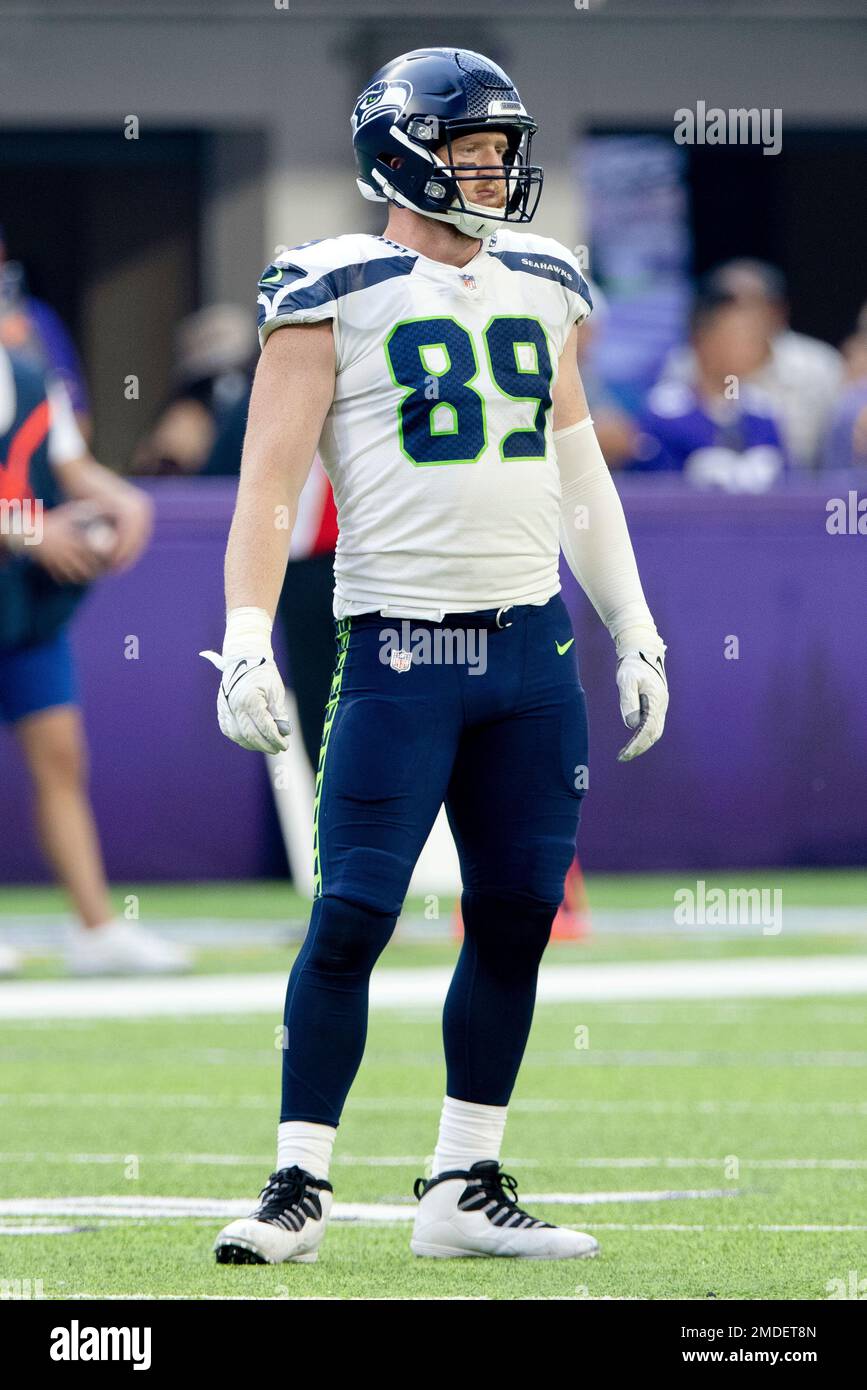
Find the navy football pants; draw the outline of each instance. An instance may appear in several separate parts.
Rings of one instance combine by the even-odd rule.
[[[394,929],[418,857],[444,800],[462,866],[464,941],[445,1005],[443,1023],[448,1096],[482,1104],[508,1104],[531,1026],[538,968],[563,892],[564,878],[574,852],[587,760],[586,712],[567,611],[559,595],[543,606],[512,607],[497,620],[494,612],[446,616],[442,624],[365,615],[339,621],[337,666],[325,719],[315,810],[316,894],[308,935],[292,969],[286,996],[281,1120],[307,1120],[336,1126],[363,1054],[366,1036],[369,974]]]

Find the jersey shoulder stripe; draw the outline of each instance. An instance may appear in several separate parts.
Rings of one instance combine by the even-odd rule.
[[[317,322],[337,316],[339,300],[391,279],[411,273],[418,258],[407,250],[395,255],[395,245],[370,236],[348,235],[310,243],[288,250],[262,273],[258,283],[259,335],[262,346],[271,329],[285,324]]]
[[[571,269],[566,262],[558,258],[528,252],[505,251],[490,253],[510,270],[521,271],[546,279],[555,281],[564,288],[585,296],[587,289],[583,276]]]
[[[593,307],[590,292],[575,256],[560,243],[553,239],[529,234],[516,233],[510,229],[505,235],[498,233],[488,252],[509,270],[545,279],[560,285],[570,298],[568,302],[576,320],[588,316]],[[576,308],[581,314],[575,314]]]
[[[260,281],[260,289],[266,291],[260,298],[268,298],[267,291],[271,292],[265,315],[292,313],[297,309],[313,309],[378,284],[385,280],[410,273],[415,261],[407,257],[388,257],[341,266],[312,280],[309,274],[299,267],[292,265],[270,268]]]

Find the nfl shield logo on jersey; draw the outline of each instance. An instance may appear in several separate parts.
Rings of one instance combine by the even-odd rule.
[[[477,287],[477,283],[475,277],[471,274],[462,273],[461,276],[462,283],[467,290],[475,290]]]
[[[392,650],[390,656],[390,665],[391,669],[399,673],[405,673],[410,669],[412,662],[411,653],[403,649]]]

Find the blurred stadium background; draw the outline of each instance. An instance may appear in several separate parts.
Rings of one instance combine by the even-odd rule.
[[[233,502],[232,447],[255,353],[255,280],[278,248],[351,230],[381,231],[382,217],[356,194],[348,118],[359,89],[386,58],[421,45],[451,44],[481,50],[508,68],[538,123],[545,187],[533,229],[582,250],[601,305],[581,354],[592,409],[609,424],[612,456],[651,608],[668,643],[673,702],[663,744],[646,759],[624,767],[608,637],[564,574],[591,717],[591,783],[578,846],[587,889],[573,901],[578,929],[550,949],[538,1016],[507,1139],[507,1167],[552,1204],[546,1214],[604,1234],[608,1257],[583,1274],[593,1296],[826,1298],[828,1281],[862,1267],[866,1216],[864,993],[867,988],[867,756],[864,533],[857,525],[867,462],[867,109],[867,22],[860,0],[590,0],[589,10],[547,0],[441,0],[428,19],[400,4],[127,0],[0,3],[0,222],[4,263],[0,334],[8,349],[33,300],[54,311],[78,354],[66,362],[67,382],[96,459],[145,486],[157,508],[153,543],[132,571],[97,583],[72,625],[90,749],[91,793],[117,908],[196,950],[190,981],[84,985],[64,979],[59,944],[69,910],[46,870],[28,821],[32,794],[13,739],[0,735],[0,939],[25,951],[25,979],[0,985],[3,1080],[0,1096],[0,1277],[43,1277],[47,1294],[301,1292],[297,1271],[218,1271],[208,1263],[208,1229],[245,1200],[271,1151],[277,1089],[275,1038],[286,968],[306,925],[303,770],[297,759],[275,797],[265,760],[228,746],[215,728],[212,672],[196,655],[222,635],[222,556]],[[569,1271],[476,1271],[434,1280],[404,1260],[406,1197],[433,1136],[441,1084],[436,1000],[456,949],[447,872],[437,860],[418,884],[379,972],[369,1051],[342,1129],[336,1168],[346,1221],[303,1291],[575,1295]],[[784,276],[792,330],[837,350],[835,383],[800,454],[779,419],[780,459],[756,484],[644,468],[654,386],[688,344],[693,294],[709,271],[738,257],[767,262]],[[698,104],[782,112],[782,147],[674,143],[675,112]],[[676,894],[714,888],[782,893],[780,928],[733,910],[716,922],[679,920]],[[320,637],[329,530],[323,516],[303,558],[326,561],[295,576],[291,607],[315,584]],[[284,620],[279,643],[293,685],[303,680],[303,642]],[[828,526],[835,498],[847,513],[842,533]],[[118,1254],[136,1246],[134,1274]]]

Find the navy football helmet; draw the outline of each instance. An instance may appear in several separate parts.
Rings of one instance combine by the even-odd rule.
[[[465,49],[429,48],[405,53],[380,69],[358,98],[350,121],[359,174],[358,187],[366,199],[388,201],[435,219],[451,223],[467,235],[480,238],[490,234],[502,223],[527,223],[533,218],[542,189],[543,169],[530,163],[531,142],[538,125],[528,114],[508,74],[486,57]],[[502,166],[455,166],[451,141],[459,136],[486,130],[503,133],[509,141]],[[464,192],[469,180],[504,179],[506,187],[505,204],[500,208],[474,203]],[[433,152],[444,145],[447,152],[445,160]],[[397,155],[399,168],[389,163]]]

